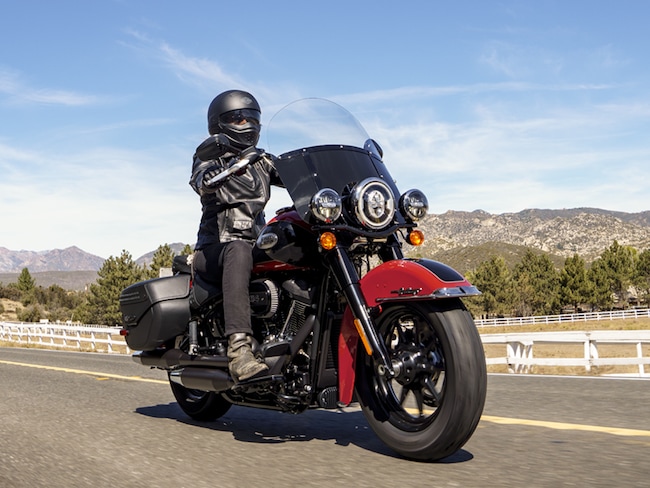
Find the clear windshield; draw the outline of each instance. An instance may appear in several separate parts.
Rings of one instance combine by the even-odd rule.
[[[276,167],[294,203],[296,209],[303,219],[310,221],[309,204],[313,195],[322,188],[331,188],[344,197],[358,183],[368,178],[378,178],[384,180],[392,190],[395,198],[400,196],[392,178],[381,159],[380,151],[357,120],[346,110],[333,102],[322,99],[303,99],[286,106],[271,119],[267,128],[268,150],[277,156]]]
[[[339,105],[329,100],[317,98],[306,98],[290,103],[274,115],[267,127],[267,147],[269,152],[278,156],[297,149],[326,145],[345,145],[365,149],[374,153],[380,158],[379,152],[365,130],[352,114]]]

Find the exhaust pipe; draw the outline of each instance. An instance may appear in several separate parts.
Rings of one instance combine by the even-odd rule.
[[[217,369],[213,369],[192,367],[187,367],[180,370],[170,371],[169,376],[170,380],[189,389],[194,389],[204,391],[221,392],[230,389],[234,384],[227,371]]]

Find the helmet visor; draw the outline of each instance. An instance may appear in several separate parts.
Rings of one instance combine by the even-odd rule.
[[[252,109],[240,109],[227,112],[220,117],[221,122],[233,126],[243,126],[248,124],[259,125],[260,123],[260,112]]]

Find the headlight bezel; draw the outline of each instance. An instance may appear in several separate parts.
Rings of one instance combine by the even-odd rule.
[[[392,190],[388,184],[380,178],[374,177],[369,177],[358,183],[354,188],[351,195],[351,206],[355,217],[361,225],[374,231],[382,230],[390,225],[393,221],[396,210],[396,204],[395,197]]]
[[[400,198],[399,207],[404,216],[414,222],[418,222],[426,216],[428,212],[428,200],[424,192],[418,189],[410,189],[403,194]]]
[[[327,224],[330,224],[338,220],[342,213],[342,201],[340,195],[336,191],[331,188],[322,188],[315,193],[310,200],[309,207],[312,214],[316,219]]]

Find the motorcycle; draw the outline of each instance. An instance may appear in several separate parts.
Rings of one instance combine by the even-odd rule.
[[[274,162],[294,205],[279,210],[259,235],[254,248],[254,265],[250,285],[251,316],[258,353],[270,368],[266,376],[235,383],[229,375],[221,291],[194,273],[185,256],[174,258],[174,275],[133,284],[120,293],[124,337],[137,363],[167,371],[172,392],[182,410],[194,420],[216,420],[236,405],[299,413],[311,408],[338,409],[358,402],[370,427],[385,444],[407,459],[440,460],[459,450],[475,431],[484,407],[487,379],[483,346],[472,318],[460,299],[481,293],[453,268],[429,259],[404,257],[403,246],[420,245],[425,237],[416,223],[427,214],[428,202],[423,192],[414,188],[401,195],[382,158],[381,148],[346,109],[324,99],[305,99],[289,104],[271,119],[267,133],[269,150],[278,155]],[[200,159],[212,159],[223,141],[217,137],[196,149]],[[222,180],[256,162],[243,156],[214,179]]]

